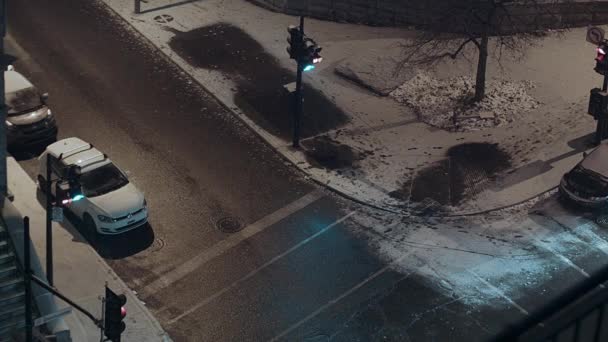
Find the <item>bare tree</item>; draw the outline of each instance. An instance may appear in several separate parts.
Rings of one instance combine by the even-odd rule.
[[[504,49],[512,51],[521,58],[525,47],[532,44],[548,29],[565,27],[560,14],[565,10],[568,0],[432,0],[427,3],[425,20],[419,26],[420,32],[411,44],[404,44],[404,57],[399,64],[399,68],[416,63],[431,64],[446,57],[455,59],[467,45],[474,44],[478,51],[475,92],[472,103],[484,99],[489,39],[494,36],[496,40],[495,58],[500,62]]]

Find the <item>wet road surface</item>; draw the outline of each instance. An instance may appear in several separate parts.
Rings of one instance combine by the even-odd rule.
[[[607,234],[595,227],[600,240],[578,239],[577,224],[549,201],[546,215],[566,221],[567,230],[557,222],[539,218],[501,223],[480,221],[465,223],[459,228],[453,223],[428,225],[405,221],[391,227],[362,208],[343,201],[308,182],[194,83],[91,1],[32,1],[11,3],[9,7],[9,33],[19,45],[15,66],[50,96],[50,105],[57,117],[60,138],[77,136],[92,143],[128,172],[133,182],[145,192],[150,210],[150,226],[115,237],[90,237],[90,242],[147,305],[175,341],[258,341],[262,340],[345,341],[471,341],[486,340],[507,324],[523,317],[584,276],[579,270],[594,271],[605,252],[599,246]],[[21,164],[32,178],[36,178],[36,152],[20,154]],[[541,260],[548,265],[545,274],[524,270],[521,260]],[[568,240],[569,245],[552,241],[559,238]],[[547,242],[530,242],[545,235]],[[580,269],[563,263],[565,257]],[[531,281],[520,278],[528,271]],[[576,253],[586,245],[589,252]]]

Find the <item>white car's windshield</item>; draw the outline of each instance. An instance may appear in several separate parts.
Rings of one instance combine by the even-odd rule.
[[[101,195],[125,186],[128,182],[127,178],[112,164],[110,163],[87,172],[80,176],[80,183],[83,194],[87,197],[93,197]]]
[[[6,102],[8,111],[8,115],[16,115],[35,110],[39,108],[43,105],[40,99],[40,96],[36,89],[31,87],[14,92],[8,93],[6,95]]]

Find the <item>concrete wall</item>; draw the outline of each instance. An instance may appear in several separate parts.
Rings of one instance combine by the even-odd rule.
[[[423,24],[433,16],[428,14],[446,2],[446,0],[428,0],[424,1],[416,0],[248,0],[269,9],[293,15],[304,15],[315,18],[343,22],[359,23],[376,26],[415,26]],[[542,14],[539,19],[552,28],[586,26],[590,24],[608,24],[608,1],[579,1],[573,2],[544,5],[542,12],[549,11],[555,15],[547,16]],[[514,5],[513,14],[526,23],[538,10],[519,5]],[[531,29],[535,29],[535,24],[529,23]]]

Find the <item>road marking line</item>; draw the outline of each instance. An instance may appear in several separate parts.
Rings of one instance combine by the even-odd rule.
[[[527,235],[532,237],[532,240],[535,241],[537,246],[542,248],[548,251],[559,258],[563,262],[569,266],[575,269],[585,277],[589,278],[590,276],[586,271],[577,265],[572,261],[552,248],[546,243],[534,236],[530,232],[526,232]],[[585,245],[589,245],[589,243],[583,240],[578,236],[577,237],[576,229],[569,226],[559,221],[554,217],[546,213],[542,213],[541,216],[555,223],[565,230],[562,234],[566,234],[571,237],[576,239]],[[550,231],[542,226],[538,226],[545,231]]]
[[[404,259],[414,253],[414,250],[411,250],[397,259],[388,264],[368,277],[337,297],[331,300],[301,320],[292,325],[271,339],[270,342],[276,341],[296,329],[310,320],[326,309],[335,304],[341,300],[354,292],[392,267],[396,265]],[[401,279],[403,279],[413,272],[411,272],[405,277]]]
[[[249,225],[240,231],[217,243],[208,249],[176,267],[148,285],[141,290],[142,296],[147,296],[151,295],[183,278],[201,266],[214,258],[219,256],[240,243],[244,240],[258,233],[316,201],[325,195],[321,190],[315,190],[282,208]]]
[[[582,226],[580,226],[575,229],[575,233],[583,236],[592,241],[587,243],[595,247],[601,251],[608,256],[608,241],[596,234],[591,230],[593,226],[589,223],[587,223]]]
[[[491,289],[501,297],[506,300],[519,310],[521,312],[526,315],[529,315],[528,311],[515,302],[510,298],[502,291],[498,288],[494,286],[478,275],[473,271],[467,269],[467,273],[468,272],[474,276],[488,287]]]
[[[566,230],[571,232],[578,238],[585,243],[594,247],[602,251],[603,253],[608,255],[608,241],[596,234],[592,231],[594,226],[595,226],[595,222],[586,222],[582,224],[578,224],[577,225],[575,221],[576,226],[572,227],[562,222],[553,216],[549,216],[545,215],[544,217],[556,223],[562,227]],[[583,237],[586,239],[592,241],[586,241],[580,238]]]
[[[591,276],[583,269],[577,265],[569,259],[563,255],[559,253],[550,247],[545,243],[537,239],[535,239],[537,243],[537,245],[552,253],[552,254],[556,256],[563,262],[569,266],[575,269],[584,276],[588,278]],[[581,240],[582,244],[586,244],[585,242]]]
[[[302,241],[292,247],[284,252],[276,256],[270,260],[229,285],[221,290],[203,300],[184,312],[168,321],[169,325],[173,324],[182,318],[197,310],[235,287],[239,284],[247,280],[265,268],[304,245],[315,238],[337,225],[356,213],[356,210],[351,212]]]

